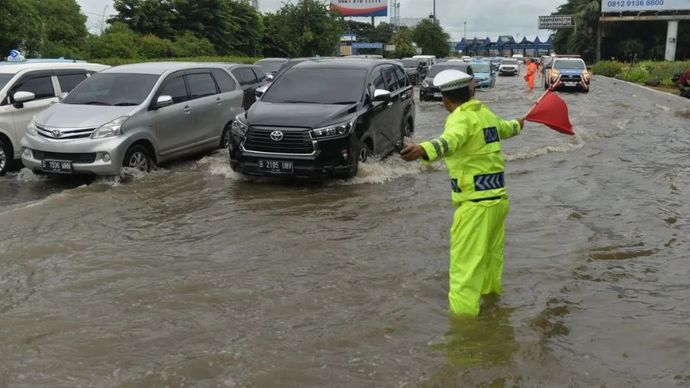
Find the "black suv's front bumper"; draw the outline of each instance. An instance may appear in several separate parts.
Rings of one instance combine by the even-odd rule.
[[[340,138],[327,139],[317,141],[313,154],[294,154],[275,152],[260,152],[244,149],[244,138],[234,133],[233,134],[229,151],[231,168],[236,172],[247,175],[256,176],[307,178],[343,178],[352,176],[357,172],[358,142],[353,135]],[[274,172],[260,168],[259,163],[263,160],[286,162],[292,162],[292,171]]]

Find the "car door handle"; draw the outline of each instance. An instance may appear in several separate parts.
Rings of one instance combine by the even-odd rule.
[[[185,106],[183,110],[184,113],[186,114],[190,114],[192,112],[192,108],[188,106]]]
[[[224,102],[223,99],[219,98],[216,99],[216,104],[219,105],[223,105]]]

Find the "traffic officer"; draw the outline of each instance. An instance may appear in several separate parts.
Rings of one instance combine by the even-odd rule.
[[[505,187],[503,155],[501,149],[501,140],[520,134],[523,128],[524,119],[505,121],[498,117],[484,104],[474,98],[474,80],[472,76],[458,70],[444,70],[434,78],[434,85],[440,88],[443,98],[443,105],[451,113],[447,118],[443,134],[434,140],[419,144],[407,143],[400,152],[403,160],[412,161],[421,159],[428,164],[444,158],[450,177],[453,204],[456,209],[451,230],[449,303],[451,312],[458,315],[479,315],[481,295],[502,293],[505,221],[510,207]]]

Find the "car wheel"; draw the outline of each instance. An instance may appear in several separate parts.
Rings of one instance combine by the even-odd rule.
[[[222,148],[228,149],[231,139],[231,124],[227,124],[223,130],[220,143],[219,145],[221,149]]]
[[[140,145],[134,145],[126,152],[125,157],[123,161],[123,167],[132,168],[136,169],[143,172],[150,172],[152,165],[152,160],[148,150],[144,146]]]
[[[370,154],[371,156],[371,151],[370,146],[368,142],[365,142],[360,149],[358,155],[358,162],[362,163],[366,163],[368,161]]]
[[[405,120],[405,121],[401,130],[401,145],[404,145],[404,138],[407,137],[411,136],[414,131],[414,129],[411,124],[409,120]]]
[[[12,159],[13,154],[10,149],[9,145],[5,144],[6,141],[0,140],[0,176],[4,176],[9,168],[10,162],[13,158]]]

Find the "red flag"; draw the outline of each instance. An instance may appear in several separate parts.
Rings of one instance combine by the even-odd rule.
[[[568,116],[568,108],[564,100],[549,90],[547,90],[537,101],[528,112],[525,118],[528,121],[543,124],[559,132],[569,135],[574,135],[573,129]]]

